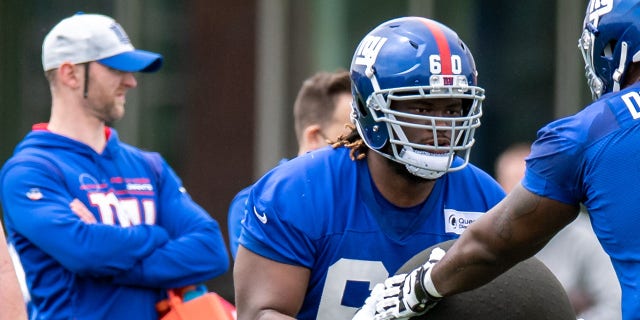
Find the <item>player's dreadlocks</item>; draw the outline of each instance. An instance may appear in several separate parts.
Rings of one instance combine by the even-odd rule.
[[[343,146],[350,149],[350,156],[352,160],[360,160],[365,158],[368,148],[361,137],[353,124],[345,124],[345,127],[351,129],[351,133],[341,135],[336,141],[329,141],[333,148],[337,148]]]

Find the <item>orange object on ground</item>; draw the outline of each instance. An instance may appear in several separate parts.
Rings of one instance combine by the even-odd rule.
[[[173,289],[168,291],[168,299],[161,301],[156,304],[156,308],[160,315],[160,320],[236,320],[235,306],[214,292],[208,292],[185,302],[183,300],[184,292],[188,291],[190,287],[186,287],[179,289]]]

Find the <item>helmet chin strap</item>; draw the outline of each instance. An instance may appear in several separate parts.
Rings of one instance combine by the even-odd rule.
[[[418,150],[414,150],[413,148],[405,146],[400,152],[399,157],[405,164],[408,171],[414,175],[427,179],[435,179],[439,178],[445,174],[449,168],[452,161],[452,157],[450,157],[450,153],[440,154],[431,153],[426,151]]]

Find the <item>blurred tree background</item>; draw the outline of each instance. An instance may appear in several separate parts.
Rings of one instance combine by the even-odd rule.
[[[479,72],[480,85],[487,91],[481,128],[477,132],[471,161],[492,174],[495,156],[513,142],[534,140],[537,129],[555,118],[575,112],[590,100],[583,76],[583,64],[577,46],[586,0],[513,1],[509,0],[219,0],[215,1],[125,0],[68,1],[2,0],[0,4],[0,164],[7,160],[15,146],[35,123],[49,121],[50,96],[41,65],[41,45],[45,35],[58,21],[78,11],[107,14],[119,21],[137,48],[159,52],[165,56],[165,65],[159,73],[137,75],[139,87],[128,94],[125,119],[114,124],[125,142],[161,152],[182,178],[192,197],[218,220],[226,237],[227,207],[235,193],[272,167],[283,157],[294,157],[297,151],[291,112],[294,98],[302,80],[316,71],[348,68],[356,45],[369,30],[388,19],[409,15],[426,16],[440,21],[456,30],[473,52]],[[231,271],[207,285],[233,301]]]

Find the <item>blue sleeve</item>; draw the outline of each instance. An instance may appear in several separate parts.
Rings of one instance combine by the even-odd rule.
[[[201,207],[195,203],[185,190],[180,180],[172,169],[162,159],[162,168],[159,176],[158,219],[156,223],[168,232],[170,240],[139,261],[132,269],[119,275],[114,279],[114,283],[170,288],[183,286],[205,281],[222,274],[227,271],[229,264],[228,253],[218,223]]]
[[[233,199],[230,205],[228,212],[228,223],[229,245],[232,257],[235,259],[237,251],[238,245],[238,241],[242,228],[241,223],[245,216],[247,211],[246,208],[247,200],[252,186],[249,186],[240,191]]]
[[[569,204],[576,204],[581,201],[581,191],[580,187],[581,175],[581,163],[584,152],[579,142],[585,138],[580,136],[580,125],[575,123],[579,120],[575,118],[567,118],[556,121],[538,132],[538,137],[532,146],[530,155],[526,159],[526,169],[522,184],[526,189],[535,194]]]
[[[150,225],[142,225],[126,228],[101,224],[87,224],[71,211],[69,205],[72,200],[60,178],[40,165],[25,161],[6,166],[1,177],[2,183],[1,198],[5,214],[4,219],[13,231],[22,235],[69,270],[80,275],[99,277],[115,275],[131,268],[141,259],[151,254],[155,249],[168,241],[168,234],[162,227]]]
[[[287,264],[301,266],[311,269],[313,265],[315,249],[313,242],[303,231],[281,217],[280,214],[271,208],[267,209],[267,206],[263,206],[250,204],[252,208],[248,213],[242,223],[243,230],[239,239],[239,243],[249,250],[257,254],[272,260]],[[267,217],[269,223],[263,223],[258,216]]]
[[[242,231],[240,236],[239,243],[252,252],[278,262],[311,268],[315,260],[315,246],[314,241],[309,234],[308,229],[313,229],[314,221],[310,217],[300,214],[300,212],[312,212],[313,204],[303,197],[296,196],[296,194],[304,194],[304,179],[283,179],[276,174],[287,170],[274,170],[255,184],[250,193],[246,207],[248,212],[242,222]]]

